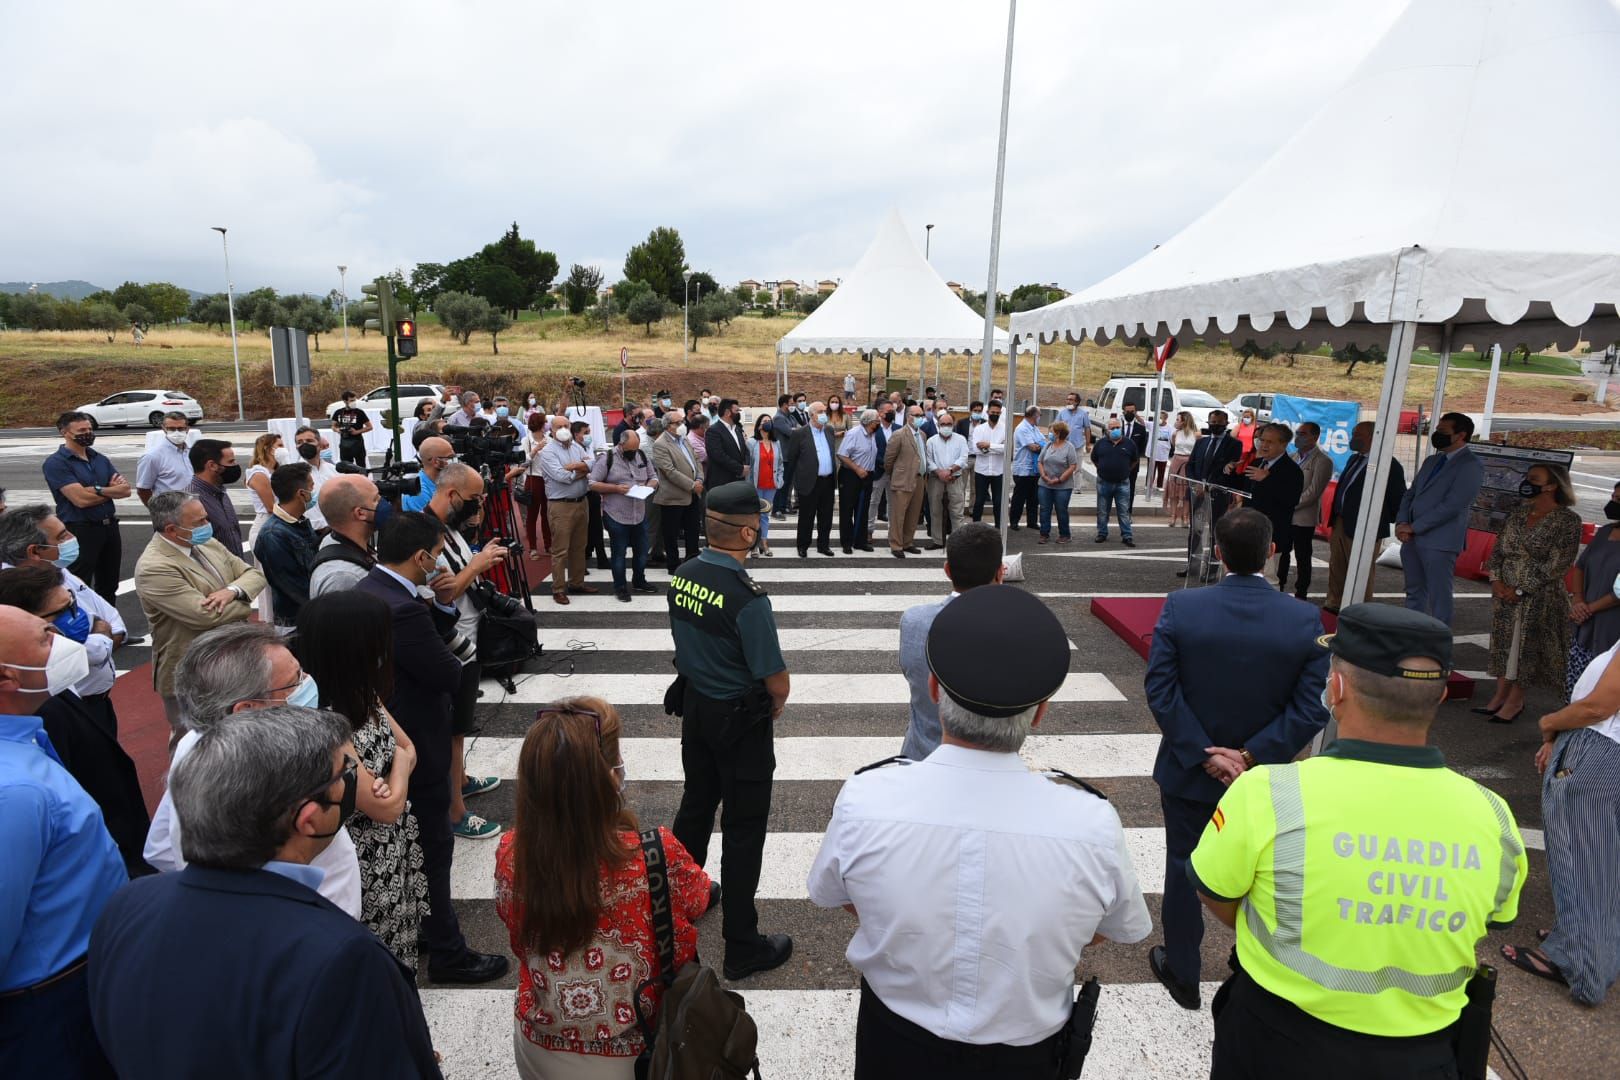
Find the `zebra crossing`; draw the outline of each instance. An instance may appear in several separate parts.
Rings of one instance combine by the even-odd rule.
[[[950,589],[939,558],[892,560],[885,551],[799,560],[790,545],[794,520],[772,522],[777,556],[750,561],[749,572],[769,590],[792,680],[792,698],[777,725],[775,788],[758,899],[762,930],[793,933],[796,953],[785,967],[736,985],[759,1026],[762,1073],[813,1080],[851,1075],[858,978],[842,956],[854,926],[845,912],[817,909],[808,899],[805,882],[841,784],[855,769],[898,753],[909,715],[909,690],[898,668],[898,622],[906,607],[936,600]],[[510,824],[518,753],[537,704],[572,695],[599,695],[616,704],[623,716],[627,799],[645,825],[670,824],[682,790],[678,721],[662,713],[663,692],[673,677],[673,646],[663,597],[639,596],[626,605],[607,595],[575,597],[568,607],[551,605],[541,584],[536,599],[545,651],[541,672],[517,677],[515,695],[486,680],[480,706],[481,731],[467,741],[468,773],[502,777],[501,788],[468,804],[492,820]],[[1136,871],[1155,914],[1164,879],[1164,846],[1151,770],[1159,739],[1141,703],[1139,659],[1119,664],[1122,647],[1083,616],[1083,573],[1070,561],[1033,568],[1029,589],[1057,592],[1049,599],[1071,633],[1072,668],[1043,723],[1022,750],[1030,765],[1082,775],[1108,793],[1121,815]],[[1178,1077],[1207,1073],[1211,1024],[1207,1003],[1217,984],[1205,985],[1205,1010],[1191,1013],[1173,1004],[1148,971],[1142,946],[1107,944],[1088,951],[1082,967],[1105,982],[1089,1076]],[[511,1078],[512,989],[423,986],[424,1006],[450,1080]],[[493,914],[494,842],[457,840],[451,893],[473,947],[509,953],[506,931]],[[700,923],[700,952],[713,963],[723,955],[717,918]],[[706,870],[722,880],[721,845],[715,840]],[[1109,650],[1117,674],[1097,670],[1098,650]],[[1223,957],[1231,939],[1212,932],[1211,950]],[[604,574],[593,567],[590,580],[600,588]],[[655,585],[668,574],[649,571]],[[1225,971],[1212,960],[1205,973]]]

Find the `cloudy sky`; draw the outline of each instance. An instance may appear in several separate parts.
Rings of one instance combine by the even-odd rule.
[[[0,280],[168,280],[205,291],[223,285],[216,225],[229,225],[236,285],[324,293],[347,262],[351,282],[419,261],[450,261],[496,238],[512,220],[567,265],[592,262],[617,279],[625,251],[658,224],[680,229],[691,264],[722,279],[839,277],[855,262],[888,208],[897,206],[919,236],[933,222],[932,258],[943,276],[979,285],[985,280],[1007,6],[999,0],[818,0],[796,3],[492,0],[289,3],[253,9],[200,1],[4,3],[7,73],[0,94]],[[1024,0],[1018,11],[1000,277],[1004,288],[1032,279],[1077,288],[1103,277],[1175,232],[1262,162],[1338,85],[1405,6],[1405,0]],[[1347,147],[1339,169],[1369,148]]]

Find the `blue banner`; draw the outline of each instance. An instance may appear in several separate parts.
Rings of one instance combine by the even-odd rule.
[[[1303,398],[1279,394],[1273,398],[1272,419],[1294,428],[1304,421],[1312,421],[1321,427],[1319,448],[1332,459],[1336,478],[1351,454],[1349,446],[1351,431],[1360,418],[1360,404],[1355,402]]]

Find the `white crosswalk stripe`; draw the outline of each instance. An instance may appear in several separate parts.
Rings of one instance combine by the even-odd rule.
[[[505,694],[497,684],[487,680],[483,683],[484,703],[544,703],[571,696],[599,696],[621,706],[661,704],[673,676],[671,669],[652,673],[578,674],[567,676],[540,674],[521,677],[515,694]],[[793,674],[793,693],[806,701],[853,701],[872,705],[908,703],[910,690],[902,674]],[[1070,673],[1053,696],[1053,702],[1124,701],[1124,697],[1105,676],[1094,673]]]
[[[899,649],[899,630],[851,628],[797,629],[779,628],[778,637],[783,653],[828,651],[893,653]],[[636,629],[604,628],[595,638],[596,652],[674,652],[673,634],[667,629]],[[576,628],[571,632],[542,627],[541,643],[547,650],[563,651],[578,634],[594,632]],[[1076,648],[1071,640],[1070,649]]]
[[[767,835],[757,898],[768,900],[808,900],[807,879],[824,834],[820,832],[772,832]],[[456,839],[451,884],[454,899],[494,899],[494,870],[497,845],[487,840]],[[1165,859],[1164,833],[1161,828],[1126,828],[1126,841],[1142,890],[1150,894],[1163,892]],[[706,868],[711,878],[721,880],[721,835],[716,832],[711,839]]]

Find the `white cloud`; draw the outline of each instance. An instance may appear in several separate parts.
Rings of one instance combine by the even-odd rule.
[[[916,229],[934,221],[933,259],[944,276],[981,284],[985,275],[1006,7],[995,3],[827,0],[811,5],[612,3],[570,5],[409,0],[387,6],[388,29],[375,30],[375,4],[286,4],[269,18],[204,3],[37,5],[8,15],[11,50],[0,137],[9,157],[0,177],[0,278],[168,279],[203,289],[221,277],[214,224],[230,225],[236,283],[324,292],[342,261],[356,279],[415,261],[447,261],[494,239],[512,219],[562,262],[596,262],[614,280],[624,251],[657,224],[680,228],[692,263],[721,277],[839,277],[853,264],[888,207],[897,205]],[[1087,284],[1153,246],[1224,194],[1308,116],[1395,18],[1403,0],[1159,2],[1026,0],[1019,10],[1000,280]]]

